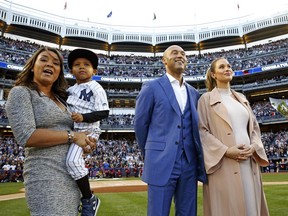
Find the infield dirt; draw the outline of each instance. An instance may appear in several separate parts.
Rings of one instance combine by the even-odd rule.
[[[147,184],[143,182],[140,180],[123,180],[113,179],[109,180],[105,179],[103,180],[91,180],[90,183],[91,187],[95,193],[105,193],[126,192],[130,192],[147,191]],[[0,201],[16,199],[25,197],[25,193],[24,189],[19,192],[19,193],[7,195],[1,195],[0,197]],[[263,182],[263,185],[283,185],[288,184],[288,182]],[[199,185],[203,185],[200,182]]]

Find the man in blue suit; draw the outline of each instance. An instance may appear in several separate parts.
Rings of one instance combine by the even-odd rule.
[[[172,198],[174,197],[175,209],[175,215],[180,216],[197,216],[197,180],[206,183],[207,180],[204,166],[203,153],[200,141],[198,127],[198,116],[196,108],[199,94],[193,87],[184,81],[183,74],[186,68],[187,62],[186,54],[180,46],[172,45],[165,50],[162,61],[166,69],[166,75],[160,78],[144,83],[140,92],[137,97],[134,122],[134,127],[137,141],[142,151],[144,158],[144,168],[142,180],[148,184],[148,216],[169,216]]]

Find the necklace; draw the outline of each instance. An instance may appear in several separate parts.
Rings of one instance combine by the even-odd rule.
[[[52,94],[50,96],[41,91],[40,91],[43,96],[45,96],[54,101],[56,100],[56,95],[55,97],[54,93],[50,93]]]
[[[46,95],[45,93],[41,91],[41,94],[44,94],[42,95],[48,98],[56,104],[59,109],[63,112],[67,111],[66,106],[62,103],[64,102],[61,102],[57,96],[57,94],[56,96],[53,92],[51,95],[51,96]]]
[[[53,97],[55,97],[55,101],[53,100],[62,111],[66,112],[67,111],[70,115],[71,113],[68,109],[66,105],[56,96]]]

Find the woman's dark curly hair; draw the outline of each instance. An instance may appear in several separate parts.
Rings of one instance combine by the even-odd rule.
[[[29,58],[24,66],[23,70],[18,74],[17,79],[15,83],[15,86],[25,86],[33,90],[36,90],[40,95],[40,91],[37,84],[33,81],[34,75],[32,71],[33,68],[37,58],[39,54],[45,51],[51,51],[55,53],[58,57],[60,61],[60,72],[59,76],[52,86],[52,92],[56,95],[58,95],[61,99],[66,100],[67,98],[67,92],[66,92],[68,85],[66,80],[64,76],[64,63],[62,54],[56,48],[46,47],[48,46],[44,46],[40,48]]]

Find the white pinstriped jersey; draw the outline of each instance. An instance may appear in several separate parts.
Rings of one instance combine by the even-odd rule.
[[[109,110],[109,106],[106,93],[102,86],[97,82],[93,80],[86,83],[76,84],[68,88],[69,95],[67,101],[69,107],[71,112],[74,112],[83,114],[92,112],[97,111]],[[96,130],[97,132],[100,128],[100,121],[92,123],[80,122],[78,123],[74,122],[74,131],[88,131],[92,132]]]

